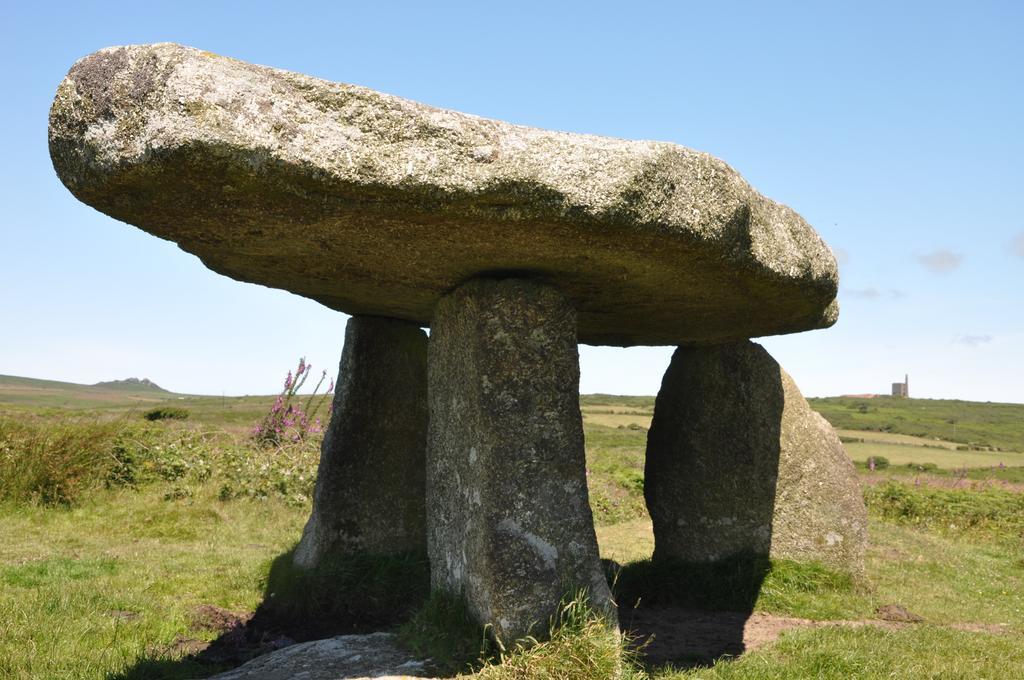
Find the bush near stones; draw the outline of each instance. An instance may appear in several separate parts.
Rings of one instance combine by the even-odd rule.
[[[868,465],[870,469],[877,470],[882,470],[886,469],[890,466],[890,462],[885,456],[873,456],[868,458]]]
[[[629,637],[620,634],[617,626],[609,623],[606,617],[592,607],[586,590],[578,590],[563,597],[555,613],[543,628],[548,634],[543,641],[527,636],[506,649],[497,644],[486,630],[475,624],[462,602],[442,593],[435,593],[413,617],[399,629],[399,637],[417,656],[430,658],[440,674],[471,673],[480,680],[537,680],[611,678],[625,680],[649,677],[640,671],[636,653],[631,649]]]
[[[1019,541],[1024,534],[1024,494],[995,488],[983,489],[953,489],[912,486],[891,481],[883,485],[865,488],[865,498],[870,512],[896,522],[929,527],[940,531],[979,531],[997,538]]]
[[[142,416],[147,420],[151,421],[166,420],[183,420],[188,418],[190,414],[188,410],[180,407],[158,407],[145,412]]]
[[[479,680],[550,680],[608,678],[619,680],[639,680],[650,677],[640,669],[637,655],[630,646],[630,639],[619,632],[617,625],[610,624],[603,614],[592,607],[585,591],[579,591],[563,600],[556,614],[549,623],[550,636],[544,641],[529,639],[519,641],[514,648],[501,654],[499,664],[485,666],[476,676]]]
[[[90,492],[106,488],[139,487],[147,484],[173,482],[179,486],[167,494],[168,500],[190,496],[187,486],[214,479],[221,484],[220,497],[225,501],[240,497],[262,500],[275,495],[296,506],[308,502],[314,483],[320,441],[315,437],[274,449],[260,449],[242,445],[225,432],[165,428],[132,419],[98,420],[79,418],[16,418],[0,416],[0,501],[67,506],[77,506]]]
[[[87,491],[105,486],[134,485],[139,480],[139,466],[157,434],[146,426],[121,420],[106,421],[83,419],[63,419],[59,420],[0,417],[0,500],[70,506],[78,503]]]

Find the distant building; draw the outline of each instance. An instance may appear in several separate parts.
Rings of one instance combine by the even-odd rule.
[[[893,397],[902,398],[909,398],[909,378],[906,374],[903,382],[896,383],[892,383],[892,389],[891,393]]]

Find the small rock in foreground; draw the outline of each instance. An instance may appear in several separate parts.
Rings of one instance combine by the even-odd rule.
[[[366,635],[347,635],[298,644],[261,656],[235,669],[213,676],[212,680],[354,680],[365,678],[381,679],[408,677],[427,677],[429,673],[428,661],[413,658],[398,645],[394,635],[386,633],[375,633]]]
[[[878,607],[875,611],[876,615],[880,620],[897,622],[916,623],[924,622],[924,618],[908,610],[904,606],[897,604],[890,604]]]

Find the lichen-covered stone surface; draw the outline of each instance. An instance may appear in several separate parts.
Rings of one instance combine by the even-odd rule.
[[[578,399],[579,374],[574,311],[564,296],[551,286],[515,279],[493,280],[472,280],[441,300],[431,333],[429,353],[429,392],[430,414],[427,463],[428,544],[433,588],[463,596],[473,616],[507,643],[528,633],[542,636],[562,597],[578,588],[587,588],[593,605],[614,620],[611,597],[600,565],[586,483],[582,422]]]
[[[655,530],[655,561],[712,562],[749,554],[801,560],[815,560],[856,574],[862,571],[866,540],[866,510],[854,468],[830,424],[811,409],[791,378],[760,345],[746,341],[709,347],[677,349],[663,380],[649,433],[645,473],[645,495]]]
[[[399,646],[393,635],[384,633],[342,636],[298,644],[258,657],[238,668],[213,676],[209,680],[362,680],[372,678],[379,680],[396,680],[409,677],[427,677],[431,675],[428,661],[416,658]]]
[[[343,312],[386,316],[428,324],[437,299],[462,282],[483,273],[519,272],[556,283],[578,310],[580,341],[593,344],[654,345],[718,342],[829,326],[836,318],[837,271],[832,252],[797,213],[760,195],[727,164],[709,155],[669,143],[622,140],[534,129],[435,108],[370,90],[249,64],[172,43],[108,48],[76,62],[58,89],[50,117],[50,152],[59,177],[79,199],[109,215],[179,244],[216,271],[239,280],[290,290]]]
[[[323,440],[312,513],[295,553],[295,563],[302,568],[315,568],[327,557],[364,554],[426,553],[425,504],[425,455],[427,424],[427,334],[417,326],[405,321],[358,315],[348,320],[330,422]]]

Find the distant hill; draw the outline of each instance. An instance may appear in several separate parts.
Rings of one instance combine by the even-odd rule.
[[[170,394],[172,393],[146,378],[139,379],[139,378],[133,377],[121,380],[108,381],[96,383],[92,387],[103,389],[112,389],[137,392],[142,391],[150,391]]]
[[[144,403],[156,403],[181,396],[162,388],[150,380],[134,378],[103,382],[92,385],[5,375],[0,375],[0,406],[76,408],[99,408],[117,405],[129,406]]]

